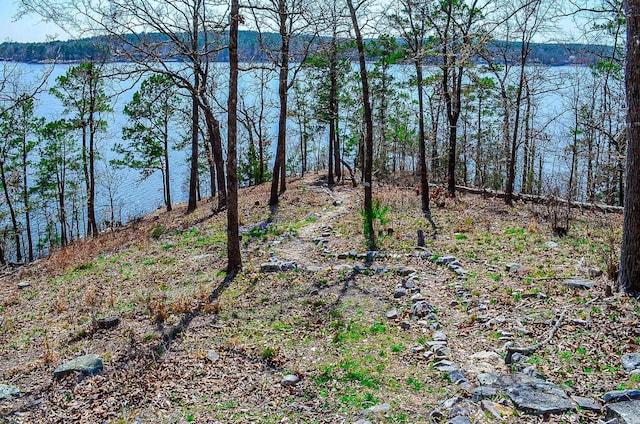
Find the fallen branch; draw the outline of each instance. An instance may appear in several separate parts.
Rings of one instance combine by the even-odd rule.
[[[544,340],[532,346],[528,347],[507,347],[507,354],[504,362],[508,365],[512,363],[512,357],[514,353],[519,353],[525,355],[529,355],[533,353],[550,342],[559,330],[565,318],[566,314],[566,310],[563,311],[553,327],[551,332],[548,337]]]
[[[525,202],[539,204],[550,205],[559,204],[566,205],[570,207],[592,211],[623,214],[623,207],[610,205],[591,203],[572,201],[554,196],[538,196],[529,194],[517,193],[512,194],[513,199]],[[507,196],[505,192],[495,190],[474,188],[462,186],[456,186],[456,190],[465,193],[479,195],[486,197],[494,197],[503,199]]]

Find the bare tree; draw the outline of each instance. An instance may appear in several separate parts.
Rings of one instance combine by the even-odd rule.
[[[420,182],[421,202],[422,211],[433,229],[435,236],[436,226],[431,216],[428,173],[426,157],[424,80],[424,64],[427,51],[427,39],[430,34],[430,28],[426,25],[427,20],[425,16],[429,11],[428,6],[430,2],[423,0],[399,0],[397,12],[390,17],[392,24],[400,33],[402,38],[406,43],[410,61],[415,68],[417,99],[418,97],[418,137],[419,159],[418,165]]]
[[[259,38],[261,46],[268,59],[278,69],[279,77],[278,87],[279,115],[276,154],[273,171],[269,205],[278,205],[280,194],[286,191],[286,153],[287,131],[288,101],[288,92],[295,82],[300,66],[295,67],[291,73],[291,63],[292,55],[299,63],[303,62],[316,38],[314,34],[316,26],[312,24],[313,19],[311,18],[312,2],[303,0],[250,0],[249,4],[255,25],[259,32]],[[263,34],[264,30],[273,31],[279,35],[276,41],[271,34]],[[291,45],[294,38],[300,45]]]
[[[367,0],[361,0],[356,4],[351,0],[347,0],[347,3],[353,25],[353,29],[358,51],[358,58],[360,73],[360,79],[362,91],[363,114],[364,128],[364,165],[363,169],[364,189],[365,194],[363,216],[364,214],[364,231],[369,250],[376,250],[376,243],[373,225],[373,212],[372,179],[373,149],[373,127],[372,108],[370,98],[370,89],[369,85],[364,42],[358,13],[366,10]]]
[[[195,209],[197,197],[197,173],[199,136],[198,113],[203,112],[207,128],[207,136],[213,144],[213,154],[216,165],[220,210],[226,206],[226,189],[221,141],[217,135],[220,125],[209,97],[210,64],[215,55],[224,48],[216,34],[222,34],[227,26],[225,8],[226,2],[217,0],[22,0],[23,9],[37,14],[56,23],[62,28],[73,34],[100,36],[109,41],[113,54],[127,64],[121,71],[128,75],[134,72],[152,72],[168,75],[179,87],[189,91],[192,103],[191,173],[190,177],[188,213]]]

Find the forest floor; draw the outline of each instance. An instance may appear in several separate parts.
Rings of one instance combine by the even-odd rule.
[[[432,240],[412,181],[377,182],[373,194],[379,200],[378,253],[367,255],[362,230],[362,189],[340,184],[331,191],[319,174],[292,179],[276,211],[267,206],[269,185],[241,189],[240,203],[244,268],[232,278],[225,275],[225,213],[211,214],[212,203],[202,201],[195,213],[186,215],[181,204],[169,213],[159,210],[123,228],[69,247],[44,260],[0,276],[0,383],[18,388],[20,394],[0,401],[0,422],[15,423],[126,423],[425,422],[444,423],[460,414],[475,423],[596,422],[605,412],[582,409],[560,414],[529,415],[502,394],[481,401],[472,395],[478,376],[485,372],[509,374],[519,370],[544,377],[570,395],[594,398],[598,403],[607,391],[639,388],[640,376],[626,373],[621,364],[621,355],[640,351],[639,302],[612,292],[606,269],[617,261],[622,215],[572,209],[569,233],[561,239],[552,233],[553,206],[507,205],[497,199],[461,195],[432,211],[439,231]],[[85,354],[99,354],[105,367],[97,376],[74,373],[54,380],[53,372],[60,364]],[[524,347],[541,344],[522,364],[505,365],[506,346]],[[567,287],[566,279],[586,279],[594,284],[589,290]],[[417,229],[427,232],[425,248],[416,247]],[[438,259],[454,255],[459,266],[438,265]],[[115,327],[100,328],[100,318],[119,318]],[[411,312],[415,303],[428,306],[428,314]],[[454,378],[451,369],[463,371],[464,381]],[[282,380],[294,374],[298,381]]]

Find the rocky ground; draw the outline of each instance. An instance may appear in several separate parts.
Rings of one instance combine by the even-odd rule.
[[[497,199],[466,195],[433,210],[439,233],[432,240],[414,189],[407,182],[380,182],[373,191],[379,202],[376,224],[379,250],[367,253],[361,233],[361,189],[342,184],[331,191],[317,174],[292,181],[277,210],[266,207],[268,186],[243,189],[241,196],[244,271],[235,276],[224,275],[225,214],[213,214],[205,201],[194,214],[157,212],[119,231],[73,246],[31,266],[4,272],[0,285],[0,422],[172,423],[301,422],[334,423],[420,422],[439,423],[640,422],[640,334],[638,301],[617,294],[607,274],[615,272],[622,216],[573,209],[567,236],[554,236],[552,218],[559,213],[558,206],[505,205]],[[426,231],[426,245],[417,246],[417,230]]]

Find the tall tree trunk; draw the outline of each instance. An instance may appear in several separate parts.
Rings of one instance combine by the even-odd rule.
[[[29,199],[28,173],[27,164],[28,147],[27,145],[26,134],[22,134],[22,165],[23,189],[24,187],[23,196],[23,202],[25,210],[24,212],[25,216],[25,221],[27,240],[27,247],[28,261],[31,262],[34,260],[33,239],[31,232],[31,222],[30,209],[31,207]]]
[[[280,53],[280,66],[278,91],[280,107],[279,113],[277,146],[269,204],[273,206],[278,204],[280,194],[286,192],[286,139],[288,98],[287,100],[289,64],[289,37],[287,33],[287,8],[285,0],[278,0],[278,11],[280,19],[279,26],[282,43]]]
[[[172,211],[172,205],[170,183],[170,165],[169,156],[168,127],[168,122],[169,118],[165,114],[163,134],[164,138],[163,142],[164,152],[164,170],[163,174],[164,180],[165,202],[167,212]]]
[[[215,169],[215,173],[218,196],[218,204],[217,209],[220,211],[227,207],[227,192],[224,161],[222,149],[222,138],[220,130],[221,125],[219,120],[214,117],[209,99],[204,91],[200,96],[200,100],[204,106],[203,111],[208,132],[210,136],[210,143]]]
[[[194,70],[193,74],[194,80],[193,91],[191,92],[192,108],[191,149],[190,172],[188,204],[186,214],[193,212],[197,208],[198,188],[198,157],[199,115],[199,103],[198,99],[201,89],[200,72],[198,68],[198,62],[199,58],[196,55],[198,50],[199,30],[199,25],[198,12],[196,9],[193,14],[193,28],[191,49],[194,56],[192,59],[194,66]]]
[[[625,72],[627,111],[627,139],[626,166],[627,178],[624,211],[624,215],[619,282],[622,288],[630,294],[640,294],[640,0],[625,0],[625,7],[627,26],[627,56]]]
[[[423,78],[423,68],[421,60],[415,60],[418,101],[419,114],[418,117],[418,133],[419,155],[420,188],[421,192],[421,203],[422,211],[428,221],[431,225],[435,236],[436,232],[436,225],[432,219],[430,207],[430,196],[429,191],[428,172],[426,158],[426,145],[424,107]]]
[[[5,172],[5,168],[4,163],[0,163],[0,180],[2,183],[2,185],[6,202],[9,209],[14,235],[14,240],[16,247],[16,261],[21,262],[23,257],[22,256],[22,252],[20,235],[18,222],[17,217],[13,203],[11,200],[8,188],[8,183]]]
[[[242,266],[239,232],[238,199],[237,158],[237,108],[238,86],[238,30],[240,17],[239,12],[239,0],[232,0],[231,7],[231,24],[229,36],[229,54],[230,70],[228,104],[228,147],[227,170],[228,191],[227,218],[227,255],[228,261],[227,272],[237,272]]]
[[[373,130],[372,111],[370,99],[368,77],[366,66],[365,51],[363,39],[352,0],[347,0],[347,4],[350,12],[351,19],[356,37],[362,89],[362,98],[364,110],[363,118],[364,122],[364,170],[363,175],[365,196],[364,197],[364,231],[367,238],[368,250],[376,250],[376,242],[373,224],[372,172],[373,152]]]

